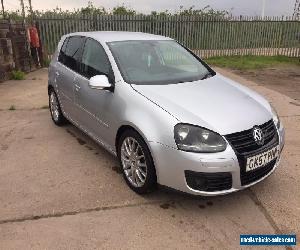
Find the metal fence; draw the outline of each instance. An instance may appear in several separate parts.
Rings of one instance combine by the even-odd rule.
[[[233,17],[229,19],[219,18],[207,16],[203,17],[199,16],[178,16],[180,15],[169,16],[121,15],[90,15],[62,16],[51,14],[37,19],[37,23],[40,33],[42,43],[47,54],[51,55],[54,51],[59,40],[62,35],[72,32],[85,31],[100,31],[104,30],[117,31],[132,31],[152,33],[167,36],[175,39],[191,49],[202,57],[229,55],[285,55],[293,57],[300,56],[300,21],[289,17],[267,17],[263,19],[256,17]]]

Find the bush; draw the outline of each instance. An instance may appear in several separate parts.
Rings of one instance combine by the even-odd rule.
[[[13,105],[12,104],[9,108],[10,111],[12,111],[16,110],[15,106]]]
[[[47,58],[45,58],[44,60],[43,58],[42,66],[45,67],[49,67],[51,60]]]
[[[13,70],[11,73],[11,79],[14,80],[24,80],[25,78],[25,73],[19,70]]]

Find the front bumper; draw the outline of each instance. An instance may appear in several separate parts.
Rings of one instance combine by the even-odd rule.
[[[241,185],[240,168],[241,170],[236,154],[229,144],[224,152],[214,153],[194,153],[181,151],[158,143],[150,142],[150,146],[157,173],[158,183],[184,192],[196,195],[208,196],[223,195],[247,188],[263,180],[273,173],[280,163],[281,154],[284,144],[285,133],[283,127],[282,127],[277,131],[279,136],[280,154],[276,161],[274,166],[270,172],[269,172],[261,178],[247,185]],[[232,177],[232,183],[231,188],[219,191],[201,191],[193,189],[187,184],[185,172],[188,171],[206,173],[230,173]]]

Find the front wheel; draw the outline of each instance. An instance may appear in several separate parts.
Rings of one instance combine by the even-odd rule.
[[[133,130],[126,130],[121,136],[118,145],[118,156],[122,170],[124,178],[126,182],[131,189],[137,193],[142,194],[148,193],[153,191],[156,187],[157,183],[156,173],[152,157],[148,147],[141,136],[137,132]]]

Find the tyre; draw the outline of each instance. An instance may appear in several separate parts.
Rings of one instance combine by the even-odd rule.
[[[157,185],[157,180],[155,168],[152,157],[150,151],[147,146],[143,139],[136,131],[132,130],[126,130],[121,136],[119,140],[117,153],[125,181],[132,190],[139,194],[143,194],[148,193],[154,191]]]
[[[52,89],[50,89],[49,94],[49,107],[51,116],[53,121],[56,125],[61,126],[67,123],[67,121],[62,112],[57,96],[54,90]]]

